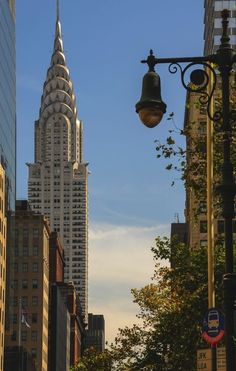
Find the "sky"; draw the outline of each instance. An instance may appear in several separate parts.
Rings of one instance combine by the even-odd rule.
[[[156,158],[155,140],[163,141],[168,135],[168,129],[173,129],[173,121],[167,120],[169,113],[174,112],[175,127],[183,126],[185,92],[178,73],[173,75],[168,72],[168,65],[156,67],[162,82],[162,99],[167,105],[167,113],[158,127],[150,130],[141,124],[135,111],[135,105],[140,98],[142,78],[148,68],[139,62],[146,58],[151,47],[157,57],[200,56],[203,52],[203,22],[204,0],[118,0],[60,0],[60,15],[65,53],[77,100],[78,115],[84,125],[84,160],[89,163],[90,174],[89,179],[89,313],[104,314],[106,323],[106,340],[113,341],[118,329],[135,322],[138,308],[132,301],[131,288],[141,287],[150,282],[154,267],[151,251],[156,235],[169,236],[171,223],[177,220],[184,221],[184,205],[185,199],[183,186],[177,175],[166,171],[164,161]],[[17,198],[27,198],[27,162],[34,162],[34,121],[38,119],[42,91],[53,48],[56,14],[56,0],[16,0],[17,106]],[[170,186],[175,178],[175,187]]]

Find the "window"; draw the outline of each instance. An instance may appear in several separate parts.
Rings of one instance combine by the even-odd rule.
[[[224,220],[218,220],[217,225],[217,229],[219,234],[223,234],[224,232]]]
[[[233,223],[232,225],[233,231],[233,233],[236,233],[236,220],[233,220],[232,224]]]
[[[22,289],[27,289],[28,287],[28,280],[27,279],[23,279],[22,282]]]
[[[18,272],[18,264],[16,263],[13,264],[14,271],[15,273]]]
[[[33,358],[36,358],[37,356],[37,352],[36,348],[32,348],[31,350],[31,354]]]
[[[28,239],[28,229],[23,229],[23,239]]]
[[[33,289],[37,289],[38,287],[38,280],[37,279],[33,279],[32,282],[32,287]]]
[[[12,341],[16,341],[17,339],[17,335],[16,331],[13,331],[11,338]]]
[[[200,221],[200,233],[207,233],[207,221],[203,220],[205,221],[201,220],[203,221]]]
[[[33,231],[33,239],[37,239],[39,236],[39,229],[38,228],[34,228]]]
[[[38,272],[38,263],[36,262],[34,262],[32,266],[32,271],[34,272]]]
[[[23,307],[27,307],[28,305],[28,297],[27,296],[23,296],[22,299],[22,305]]]
[[[24,262],[22,264],[22,272],[28,272],[28,263]]]
[[[15,296],[13,298],[13,306],[16,307],[18,303],[18,298],[19,297]]]
[[[15,312],[13,315],[13,324],[17,324],[17,315]]]
[[[38,306],[38,297],[36,296],[32,296],[32,306]]]
[[[38,256],[38,246],[33,246],[32,252],[33,256]]]
[[[28,251],[28,247],[27,246],[23,246],[22,253],[23,256],[26,257],[29,255]]]
[[[21,331],[21,340],[23,341],[27,341],[27,331]]]
[[[32,331],[31,336],[32,341],[37,341],[37,331]]]
[[[18,280],[13,280],[13,288],[16,289],[18,288]]]
[[[32,313],[32,323],[37,323],[37,313]]]

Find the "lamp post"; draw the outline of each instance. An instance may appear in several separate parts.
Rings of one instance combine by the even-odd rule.
[[[216,53],[208,56],[194,57],[166,58],[156,58],[151,50],[147,60],[143,60],[142,63],[146,63],[149,68],[143,79],[142,94],[140,100],[136,105],[136,111],[144,125],[151,128],[160,123],[163,115],[166,111],[166,105],[161,99],[160,77],[155,71],[155,65],[165,63],[169,64],[169,72],[174,73],[180,71],[181,77],[181,81],[185,89],[190,92],[200,93],[199,102],[206,106],[208,116],[213,123],[217,123],[223,135],[223,154],[222,177],[221,184],[217,187],[222,198],[222,215],[224,219],[225,229],[225,273],[223,276],[223,284],[225,323],[226,361],[227,371],[236,371],[236,276],[233,265],[233,236],[232,221],[235,215],[234,210],[234,200],[236,193],[236,185],[234,179],[231,157],[232,131],[232,123],[236,121],[236,110],[232,109],[230,105],[230,80],[233,64],[236,63],[236,53],[229,44],[230,39],[228,35],[228,23],[229,11],[225,9],[221,12],[222,18],[222,32],[221,43]],[[221,109],[217,109],[212,115],[210,106],[216,87],[216,83],[220,76],[220,83],[218,86],[221,90],[222,100]],[[185,84],[185,76],[189,71],[193,71],[190,74],[190,84]],[[214,80],[210,87],[210,77],[207,71],[211,72]],[[202,69],[196,67],[200,65]],[[220,73],[215,73],[217,69]]]

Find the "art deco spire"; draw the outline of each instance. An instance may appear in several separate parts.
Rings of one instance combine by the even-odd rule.
[[[59,0],[57,0],[57,10],[54,43],[50,66],[47,72],[47,76],[44,85],[43,94],[41,100],[41,105],[39,115],[39,121],[38,121],[40,129],[36,135],[40,135],[41,139],[36,141],[36,150],[35,152],[36,160],[41,161],[47,157],[47,149],[45,146],[46,141],[48,124],[47,123],[50,117],[54,114],[60,113],[66,117],[68,121],[70,137],[69,141],[70,145],[67,150],[67,159],[80,162],[82,159],[82,149],[79,143],[82,143],[82,138],[78,142],[78,137],[82,131],[81,124],[77,117],[76,101],[73,89],[73,85],[70,77],[69,70],[67,66],[63,46],[60,18],[59,13]]]

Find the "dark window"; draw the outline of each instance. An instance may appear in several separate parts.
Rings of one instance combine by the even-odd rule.
[[[200,233],[207,233],[207,221],[200,221]]]
[[[32,331],[31,336],[32,341],[37,341],[37,331]]]
[[[17,339],[17,335],[16,331],[13,331],[11,338],[12,341],[16,341]]]
[[[36,348],[32,348],[31,350],[31,354],[33,358],[36,358],[37,356],[37,352]]]
[[[224,232],[224,221],[222,220],[218,220],[217,225],[217,229],[219,234],[223,234]]]
[[[232,225],[233,231],[233,233],[236,233],[236,220],[233,220],[232,224],[233,223]]]
[[[32,266],[32,271],[34,272],[38,272],[38,263],[36,262],[34,262]]]
[[[28,251],[28,247],[24,246],[22,249],[22,255],[25,257],[29,255]]]
[[[16,307],[18,303],[18,298],[19,297],[15,296],[13,298],[13,306],[15,306]]]
[[[34,228],[33,231],[33,238],[36,239],[39,237],[39,229],[38,228]]]
[[[38,297],[36,296],[32,296],[32,306],[38,306]]]
[[[22,264],[22,272],[28,272],[28,263],[24,262]]]
[[[22,281],[22,289],[27,289],[28,287],[28,280],[24,279]]]
[[[38,246],[33,246],[33,250],[32,253],[33,251],[33,256],[38,256]]]
[[[33,279],[32,282],[32,287],[33,289],[37,289],[38,287],[38,280],[37,279]]]
[[[37,323],[37,313],[32,313],[32,323]]]
[[[28,305],[28,297],[27,296],[23,296],[22,299],[22,305],[23,307],[27,307]]]

